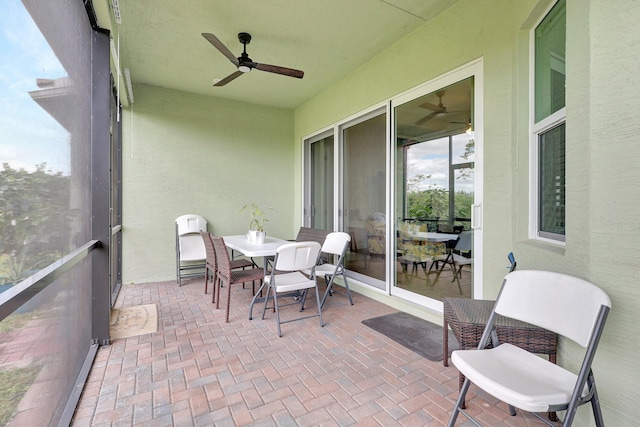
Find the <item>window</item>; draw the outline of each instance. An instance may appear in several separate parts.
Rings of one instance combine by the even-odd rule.
[[[559,242],[565,242],[565,122],[566,118],[565,103],[565,91],[566,9],[565,0],[560,0],[550,10],[534,30],[533,35],[534,74],[533,79],[534,93],[533,106],[534,116],[532,130],[532,150],[534,162],[532,184],[533,188],[532,237]]]

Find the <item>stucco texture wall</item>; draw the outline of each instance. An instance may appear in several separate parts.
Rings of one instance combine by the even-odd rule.
[[[293,226],[293,115],[292,111],[191,94],[138,84],[134,87],[135,104],[123,112],[123,284],[175,279],[175,218],[186,213],[200,214],[209,221],[209,230],[217,235],[242,234],[248,229],[249,212],[239,212],[244,205],[254,202],[267,210],[267,234],[287,238],[295,237]]]
[[[567,0],[567,241],[565,246],[540,243],[529,238],[529,31],[552,1],[461,0],[442,14],[366,63],[338,83],[295,110],[296,175],[301,174],[302,139],[471,61],[483,58],[483,113],[484,167],[483,228],[484,232],[483,293],[485,298],[495,298],[505,271],[505,256],[511,250],[515,251],[520,268],[541,269],[562,272],[590,280],[604,289],[613,300],[613,307],[594,366],[607,425],[634,426],[640,415],[635,399],[640,372],[636,362],[640,349],[637,329],[640,304],[640,288],[637,284],[640,261],[640,200],[637,196],[640,117],[637,113],[640,96],[640,25],[640,3],[628,0]],[[570,343],[561,342],[559,363],[575,368],[582,351]],[[576,425],[593,425],[590,407],[580,407]],[[300,181],[296,181],[296,194],[300,194]]]

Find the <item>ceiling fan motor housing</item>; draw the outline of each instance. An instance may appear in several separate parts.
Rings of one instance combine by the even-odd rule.
[[[244,32],[240,32],[238,35],[238,38],[240,42],[244,45],[249,44],[251,40],[251,35],[248,33]]]

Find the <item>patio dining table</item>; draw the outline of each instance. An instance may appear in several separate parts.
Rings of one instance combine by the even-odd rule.
[[[266,237],[264,243],[257,243],[248,240],[246,235],[233,235],[229,236],[222,236],[227,247],[242,254],[243,255],[252,259],[262,257],[265,276],[268,272],[269,258],[275,256],[277,248],[283,244],[289,243],[289,241],[269,236]],[[252,320],[252,312],[254,304],[258,301],[258,297],[262,292],[266,282],[263,280],[261,285],[254,295],[250,305],[249,314],[249,320]]]
[[[432,232],[413,232],[408,235],[414,240],[433,242],[439,243],[442,242],[446,242],[458,239],[459,235],[457,234],[444,233]]]

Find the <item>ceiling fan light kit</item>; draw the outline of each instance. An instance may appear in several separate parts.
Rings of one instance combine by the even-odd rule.
[[[254,68],[258,70],[287,76],[301,79],[304,75],[304,71],[284,67],[254,62],[248,55],[246,51],[246,45],[250,43],[251,39],[251,34],[242,32],[237,35],[239,40],[243,45],[243,52],[237,59],[230,50],[212,33],[202,33],[202,36],[224,55],[230,62],[236,66],[238,70],[223,79],[216,79],[213,86],[223,86],[245,73],[249,72]]]

